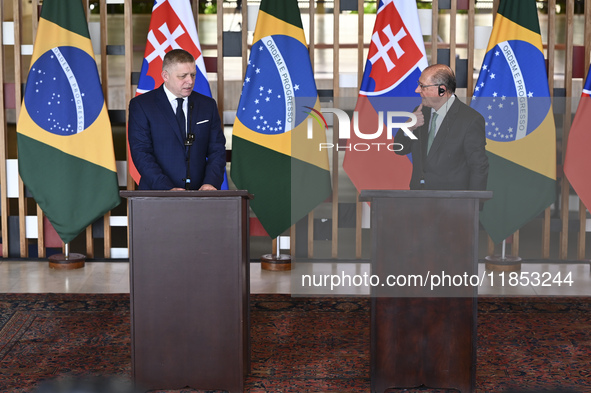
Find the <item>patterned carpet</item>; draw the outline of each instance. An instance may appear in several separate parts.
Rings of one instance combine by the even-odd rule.
[[[42,381],[55,379],[63,381],[82,376],[130,379],[129,295],[47,294],[0,294],[0,393],[34,392]],[[252,372],[246,381],[247,392],[369,392],[369,300],[362,298],[292,298],[286,295],[252,295],[251,300]],[[477,392],[528,391],[548,391],[591,392],[591,298],[479,298],[478,326]],[[197,392],[190,388],[178,392]]]

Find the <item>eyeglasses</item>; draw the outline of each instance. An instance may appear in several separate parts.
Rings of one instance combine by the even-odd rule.
[[[420,90],[424,90],[424,88],[428,87],[439,86],[439,84],[435,84],[427,85],[422,84],[420,81],[417,81],[418,86],[422,89]]]

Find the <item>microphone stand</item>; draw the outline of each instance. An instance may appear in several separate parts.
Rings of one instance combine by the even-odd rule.
[[[191,116],[193,107],[193,103],[189,103],[189,111],[187,133],[187,138],[184,144],[186,148],[187,160],[186,174],[185,185],[185,190],[189,190],[191,186],[190,165],[190,160],[191,154],[190,156],[191,147],[193,144],[195,136],[190,130],[191,124],[192,124],[191,120]]]

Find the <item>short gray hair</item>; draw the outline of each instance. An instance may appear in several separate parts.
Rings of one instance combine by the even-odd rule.
[[[191,63],[195,64],[195,58],[188,51],[181,49],[174,49],[165,54],[163,59],[162,68],[164,70],[168,70],[171,65],[176,64]]]

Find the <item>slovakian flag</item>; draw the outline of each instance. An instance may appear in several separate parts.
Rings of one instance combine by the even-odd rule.
[[[493,198],[485,203],[480,216],[481,223],[495,243],[499,243],[541,213],[555,201],[556,187],[556,133],[537,11],[535,0],[501,0],[488,47],[474,92],[471,106],[482,114],[485,120],[489,169],[487,190],[493,190]]]
[[[18,160],[20,175],[26,186],[51,223],[64,243],[69,243],[90,224],[119,204],[119,197],[112,132],[82,3],[78,0],[44,0],[22,105],[17,125]]]
[[[420,104],[420,96],[415,92],[422,70],[428,66],[418,15],[416,2],[404,0],[380,0],[375,24],[354,116],[358,116],[357,120],[353,119],[350,136],[344,158],[343,167],[358,191],[365,189],[408,189],[412,171],[412,156],[397,156],[394,151],[393,138],[398,129],[388,131],[388,124],[393,120],[388,118],[388,111],[403,111],[410,112]],[[398,119],[400,123],[408,119]]]
[[[326,126],[314,118],[318,118],[320,105],[297,0],[262,0],[254,33],[253,42],[233,130],[231,176],[237,188],[247,190],[255,196],[250,205],[270,237],[276,237],[330,196],[331,191],[329,165],[327,151],[319,148],[326,143]]]
[[[194,91],[207,96],[211,98],[211,90],[207,78],[204,60],[200,46],[193,14],[189,0],[155,0],[153,7],[143,62],[136,92],[136,96],[159,87],[163,82],[161,74],[163,58],[167,52],[173,49],[183,49],[192,54],[196,61],[197,72]],[[140,176],[131,159],[129,154],[129,170],[133,179],[139,184]],[[221,189],[228,189],[227,177],[224,173],[224,180]]]
[[[587,209],[591,209],[591,183],[590,179],[591,167],[591,156],[588,149],[591,145],[591,68],[589,69],[586,80],[578,107],[569,133],[564,166],[564,172],[569,181]]]

